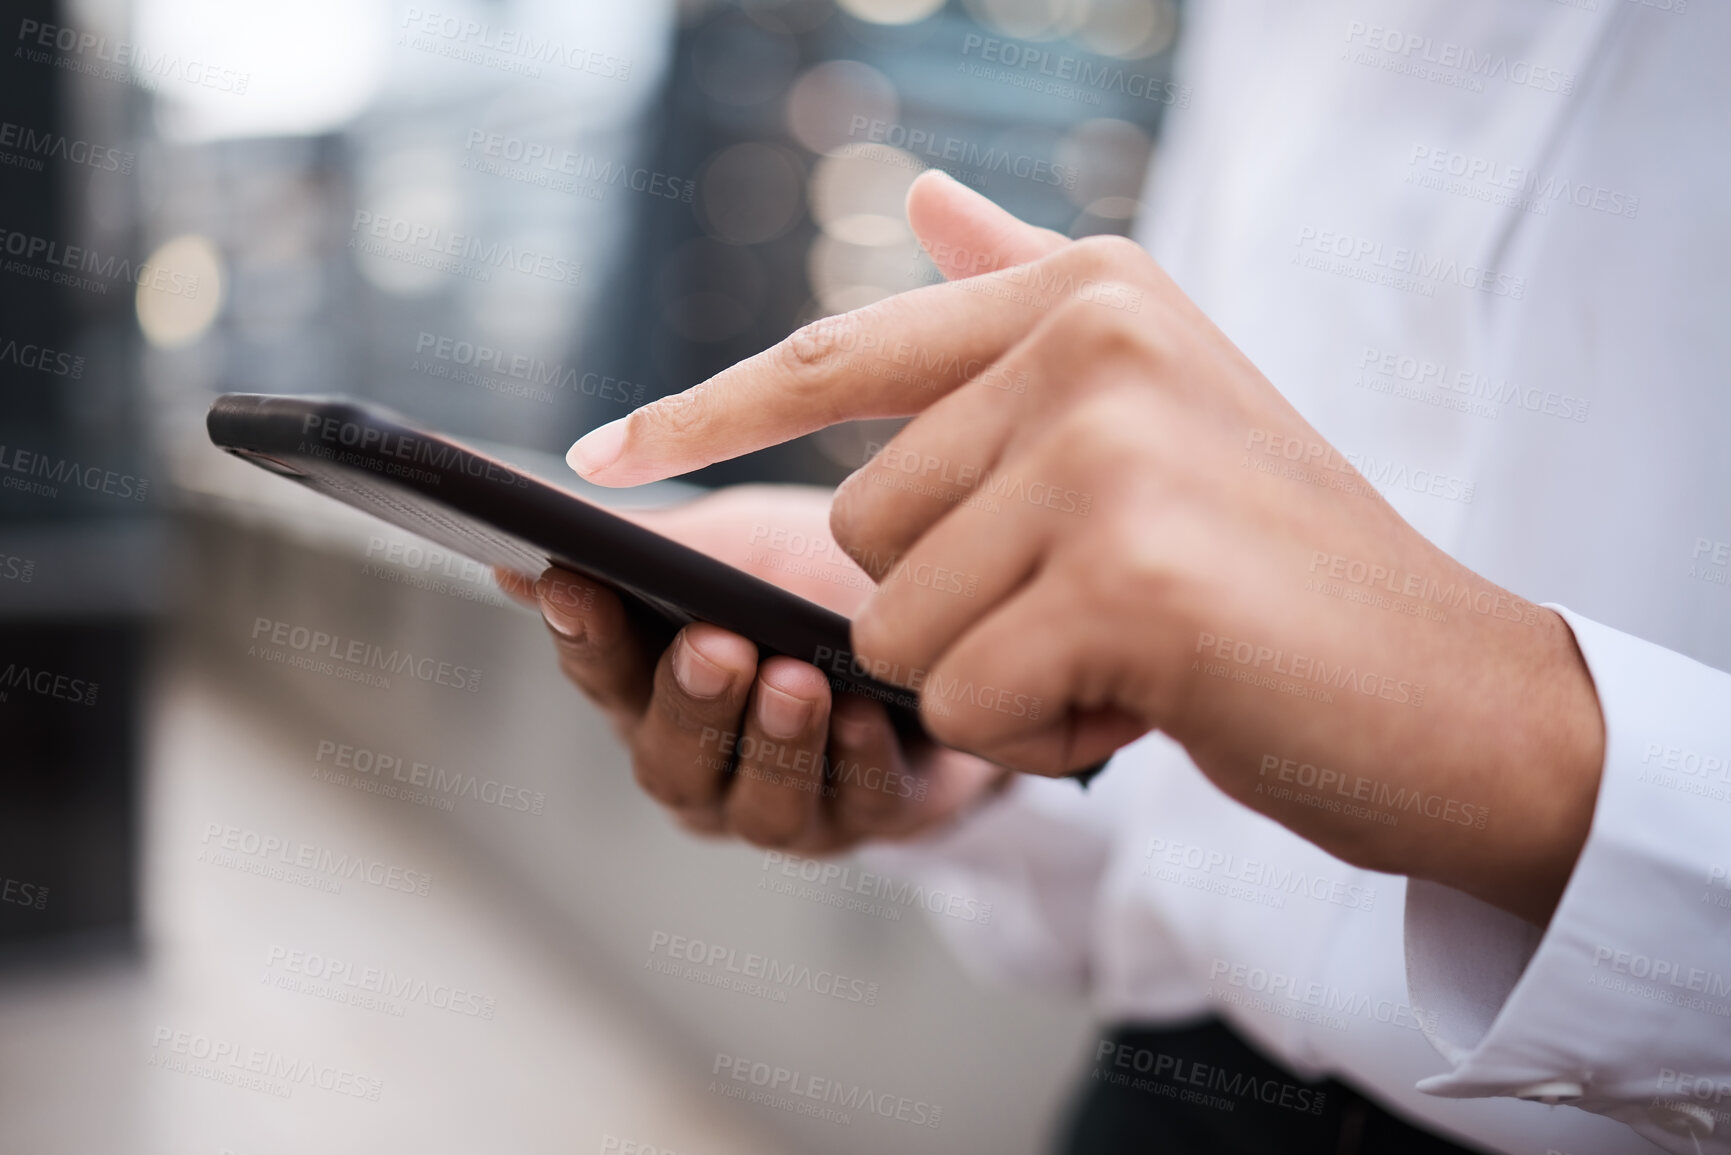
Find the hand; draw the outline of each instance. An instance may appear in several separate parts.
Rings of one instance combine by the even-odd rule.
[[[882,582],[853,622],[856,655],[882,676],[921,689],[925,725],[938,740],[1025,771],[1056,775],[1095,760],[1151,727],[1167,731],[1222,790],[1354,864],[1443,881],[1542,924],[1553,909],[1590,825],[1604,735],[1593,686],[1565,622],[1465,569],[1407,525],[1135,244],[1115,237],[1070,242],[1025,226],[948,179],[927,174],[910,192],[909,219],[931,253],[956,279],[822,320],[691,390],[648,406],[578,442],[569,459],[591,481],[620,486],[676,474],[854,417],[918,416],[838,491],[830,519],[836,538]],[[976,592],[964,598],[917,577],[937,566],[971,576]],[[882,372],[886,360],[924,372]]]
[[[575,574],[552,568],[536,579],[500,571],[499,585],[521,602],[538,606],[551,629],[561,669],[608,717],[629,749],[639,784],[694,833],[737,835],[757,845],[811,854],[835,853],[863,840],[905,838],[940,825],[1006,781],[1008,771],[969,755],[929,745],[904,752],[881,705],[848,695],[832,705],[827,678],[809,664],[778,656],[760,664],[755,646],[745,638],[706,624],[689,625],[659,654],[633,628],[617,595]],[[827,539],[828,491],[807,488],[758,486],[728,489],[671,510],[638,512],[633,517],[666,535],[843,613],[851,613],[868,597],[874,583]]]

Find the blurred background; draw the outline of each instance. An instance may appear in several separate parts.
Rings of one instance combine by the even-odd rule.
[[[0,34],[0,474],[0,1152],[581,1152],[1042,1151],[1083,1061],[1086,1009],[988,989],[957,970],[917,904],[848,909],[833,883],[803,888],[763,852],[684,839],[637,790],[609,730],[556,675],[540,622],[504,602],[481,570],[215,452],[202,419],[217,392],[347,393],[376,400],[576,488],[558,457],[576,436],[770,345],[804,322],[937,279],[901,218],[907,184],[936,166],[1030,220],[1072,235],[1130,230],[1165,108],[1185,97],[1168,70],[1180,17],[1173,0],[429,0],[13,0]],[[484,670],[475,694],[401,678],[382,688],[286,666],[255,646],[260,621],[317,630]],[[854,1111],[846,1124],[727,1096],[717,1056],[787,1068],[936,1107],[935,1128]],[[833,483],[862,463],[872,428],[845,427],[614,500],[657,504],[744,479]]]

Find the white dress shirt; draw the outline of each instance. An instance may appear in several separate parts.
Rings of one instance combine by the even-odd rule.
[[[1025,780],[941,839],[871,854],[994,904],[990,924],[945,927],[963,957],[989,973],[1086,990],[1105,1021],[1173,1022],[1213,1011],[1295,1069],[1341,1076],[1400,1114],[1469,1142],[1509,1152],[1731,1152],[1731,675],[1731,331],[1731,6],[1720,0],[1192,0],[1178,70],[1191,95],[1164,128],[1140,240],[1287,396],[1430,539],[1486,578],[1565,613],[1592,671],[1607,727],[1607,756],[1592,831],[1557,912],[1544,933],[1455,891],[1349,867],[1219,793],[1175,744],[1156,734],[1124,750],[1087,792],[1068,781]],[[1396,824],[1462,820],[1435,807],[1394,813]]]

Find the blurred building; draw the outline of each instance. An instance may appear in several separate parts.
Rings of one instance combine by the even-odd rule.
[[[160,606],[161,475],[144,423],[138,387],[136,301],[155,292],[155,274],[139,253],[136,223],[136,120],[144,101],[124,83],[76,84],[40,52],[34,59],[19,53],[0,74],[0,380],[0,751],[0,946],[18,949],[67,944],[125,944],[131,937],[136,906],[136,786],[145,660],[154,615]],[[11,8],[13,38],[29,46],[33,29],[66,24],[63,5],[33,0]]]
[[[1166,70],[1176,18],[1169,0],[798,0],[625,4],[555,0],[321,0],[237,6],[218,0],[27,0],[11,33],[39,43],[0,72],[0,223],[10,230],[0,282],[0,672],[0,865],[0,963],[60,942],[46,966],[0,969],[0,1148],[38,1151],[587,1150],[632,1141],[687,1155],[741,1151],[1039,1150],[1088,1030],[1085,1012],[981,990],[956,970],[915,906],[870,916],[767,892],[762,854],[683,838],[639,792],[604,721],[556,677],[539,621],[506,605],[485,577],[413,552],[416,543],[212,450],[202,417],[223,390],[351,394],[380,402],[571,482],[556,456],[579,434],[769,346],[802,323],[937,279],[901,218],[907,185],[937,166],[1029,219],[1071,235],[1128,228],[1162,111],[1185,98]],[[943,1104],[942,1131],[840,1127],[719,1097],[704,1088],[719,1054],[759,1055]],[[258,620],[295,622],[486,668],[487,693],[457,700],[413,682],[384,691],[256,660],[248,650]],[[163,1068],[179,1032],[344,1064],[387,1088],[376,1110],[308,1093],[274,1099]],[[671,934],[695,935],[882,984],[870,1011],[795,989],[786,1005],[655,970]],[[428,870],[439,896],[425,901],[289,886],[213,852],[257,830]],[[335,782],[320,750],[385,751],[529,790],[545,802],[532,819],[482,804],[425,805]],[[284,967],[288,950],[470,984],[500,1005],[497,1021],[467,1022],[416,1004],[380,1013]],[[834,481],[860,464],[868,431],[843,428],[704,472],[695,481]],[[140,944],[116,977],[79,985],[90,942]],[[693,491],[676,487],[606,500],[672,501]]]
[[[1186,98],[1169,77],[1177,8],[1168,0],[1107,0],[1088,4],[912,0],[750,0],[742,3],[698,3],[683,8],[660,115],[653,119],[656,170],[694,176],[698,189],[689,213],[639,212],[633,263],[603,328],[634,377],[649,382],[651,396],[679,391],[774,343],[799,325],[937,279],[902,218],[907,185],[925,168],[938,167],[1028,220],[1070,235],[1128,231],[1146,171],[1153,137],[1165,106]],[[864,438],[839,430],[710,468],[700,476],[709,484],[763,478],[833,482],[863,463]]]

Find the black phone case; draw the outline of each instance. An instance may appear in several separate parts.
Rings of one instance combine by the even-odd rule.
[[[851,653],[849,621],[843,616],[655,533],[459,442],[416,427],[390,410],[345,398],[235,393],[216,397],[206,421],[215,446],[480,562],[535,576],[552,564],[599,580],[672,630],[697,619],[748,637],[762,652],[805,660],[825,672],[833,689],[883,702],[901,734],[920,734],[917,694],[872,678]],[[1098,767],[1076,774],[1086,781]]]

